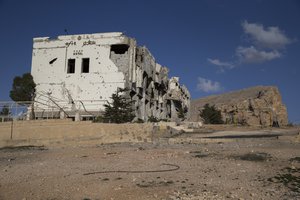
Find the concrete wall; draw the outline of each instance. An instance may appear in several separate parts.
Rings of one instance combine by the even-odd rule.
[[[11,137],[12,122],[6,122],[0,123],[0,147],[15,145],[59,145],[57,144],[66,145],[76,145],[86,143],[103,144],[107,143],[130,142],[152,142],[153,126],[151,123],[137,124],[112,124],[94,123],[86,121],[76,122],[65,120],[39,120],[35,121],[18,121],[13,123],[12,140]]]
[[[104,108],[103,106],[107,101],[111,101],[111,95],[117,91],[117,88],[127,88],[128,91],[126,95],[136,102],[134,106],[136,118],[135,120],[140,119],[147,121],[149,117],[155,117],[159,119],[167,119],[176,120],[178,110],[182,108],[187,108],[187,116],[189,110],[190,94],[186,87],[179,84],[179,77],[168,79],[168,69],[158,64],[150,52],[145,46],[141,47],[137,46],[136,41],[118,32],[113,33],[105,33],[59,36],[55,40],[47,37],[38,38],[34,38],[32,62],[32,74],[37,85],[36,91],[35,106],[36,116],[46,118],[54,116],[63,118],[62,111],[67,115],[76,119],[80,119],[79,115],[84,116],[100,115]],[[83,69],[83,59],[89,59],[89,71],[84,73]],[[75,71],[70,72],[68,63],[71,59],[75,60]]]
[[[115,92],[118,87],[125,88],[125,79],[124,75],[110,58],[111,45],[130,42],[128,38],[123,37],[121,33],[105,33],[103,34],[89,34],[66,36],[60,36],[54,40],[47,37],[43,38],[34,38],[32,61],[32,68],[31,72],[37,85],[36,89],[37,93],[35,100],[47,105],[40,104],[41,109],[37,108],[36,111],[42,111],[42,109],[48,109],[48,104],[53,105],[46,97],[51,97],[66,110],[83,110],[82,105],[79,100],[85,103],[86,109],[96,111],[103,109],[103,103],[110,100],[111,94]],[[89,73],[82,73],[82,58],[90,58]],[[75,59],[75,73],[68,73],[68,59]]]

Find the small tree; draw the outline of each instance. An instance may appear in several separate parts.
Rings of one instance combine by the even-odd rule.
[[[181,108],[180,106],[177,112],[177,114],[178,118],[182,120],[183,122],[186,118],[186,114],[188,111],[187,107],[184,107],[184,109],[181,105]]]
[[[210,104],[205,104],[204,108],[201,110],[200,111],[200,115],[202,119],[203,119],[205,124],[222,124],[224,123],[222,119],[221,112],[222,111],[217,110],[214,105],[212,106],[208,105]]]
[[[9,108],[8,105],[4,105],[2,108],[1,113],[0,111],[0,116],[3,116],[0,118],[0,122],[2,122],[2,120],[5,121],[5,117],[8,117],[11,113]]]
[[[0,111],[0,115],[5,116],[11,115],[9,114],[11,113],[9,108],[8,105],[4,105],[2,108],[1,113]]]
[[[26,73],[21,77],[22,76],[17,76],[14,78],[13,83],[12,89],[10,92],[10,98],[15,101],[24,101],[29,102],[34,101],[35,95],[35,90],[36,84],[34,83],[32,75],[30,73]],[[32,112],[31,119],[33,119],[35,118],[34,113],[34,105],[35,104],[31,103],[31,114]],[[25,105],[29,106],[30,104],[30,103],[21,103],[21,105]]]
[[[133,101],[126,97],[124,93],[128,90],[124,89],[119,88],[116,93],[113,93],[111,99],[112,99],[112,103],[106,102],[108,103],[104,105],[105,107],[105,112],[104,110],[103,120],[104,122],[117,123],[123,123],[130,122],[134,119],[135,115],[134,113],[133,115],[133,109],[132,107]]]

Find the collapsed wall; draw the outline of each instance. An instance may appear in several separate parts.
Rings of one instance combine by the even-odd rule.
[[[284,126],[288,124],[288,119],[287,110],[285,106],[282,102],[280,93],[277,87],[269,86],[259,86],[250,88],[219,95],[211,96],[191,101],[191,120],[200,121],[201,117],[199,115],[200,111],[204,106],[206,104],[215,105],[217,109],[221,111],[223,120],[225,123],[232,124],[239,124],[257,126],[257,125],[262,126]]]
[[[33,38],[32,73],[34,80],[37,85],[36,90],[35,106],[36,116],[40,118],[59,118],[72,117],[77,120],[84,119],[99,115],[103,112],[105,103],[111,101],[111,95],[116,92],[118,88],[128,88],[127,96],[135,101],[134,108],[137,119],[141,119],[147,121],[149,117],[153,116],[159,119],[169,119],[174,120],[178,118],[177,112],[181,109],[185,110],[188,117],[189,115],[190,101],[190,94],[186,87],[179,84],[179,77],[168,78],[168,69],[158,64],[147,48],[138,46],[135,40],[126,36],[118,32],[113,33],[106,33],[58,36],[55,40],[48,37]]]

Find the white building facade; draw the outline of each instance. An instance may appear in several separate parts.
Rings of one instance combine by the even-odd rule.
[[[189,115],[190,101],[190,96],[189,92],[185,86],[179,86],[179,78],[174,78],[168,79],[168,69],[157,63],[147,48],[137,46],[136,41],[118,32],[112,33],[88,34],[59,36],[55,40],[48,37],[33,38],[32,68],[31,73],[37,86],[36,88],[35,109],[36,117],[41,118],[61,118],[70,117],[79,120],[90,118],[101,115],[104,109],[104,104],[111,101],[110,97],[116,92],[118,88],[128,88],[126,95],[134,101],[134,108],[137,119],[141,119],[145,121],[151,116],[161,119],[176,119],[178,110],[184,107],[187,116]]]

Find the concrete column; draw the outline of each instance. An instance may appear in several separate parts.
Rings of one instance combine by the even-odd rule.
[[[65,119],[66,117],[65,118],[65,114],[61,109],[60,112],[60,119]]]
[[[26,116],[26,120],[30,120],[31,112],[29,111],[27,111]]]
[[[175,121],[178,117],[178,113],[177,113],[175,105],[173,100],[171,100],[171,117],[172,121]]]
[[[79,111],[76,111],[75,116],[75,121],[81,121],[81,117]]]

